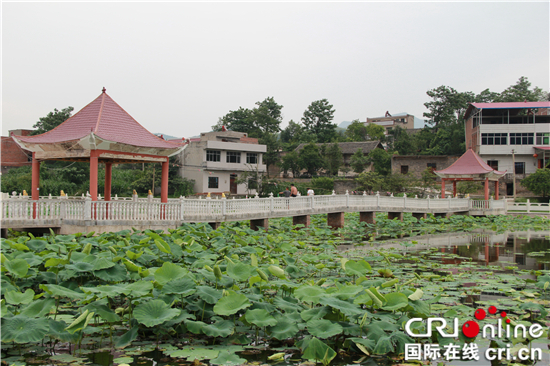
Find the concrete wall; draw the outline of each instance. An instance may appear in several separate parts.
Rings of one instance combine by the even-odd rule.
[[[394,155],[392,158],[392,173],[397,174],[401,173],[402,166],[408,166],[408,172],[418,178],[421,178],[422,173],[428,166],[428,164],[436,164],[436,170],[445,169],[454,163],[460,156],[431,156],[427,155],[409,156],[404,156]]]

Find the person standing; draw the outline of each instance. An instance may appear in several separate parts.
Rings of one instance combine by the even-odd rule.
[[[297,197],[298,191],[296,187],[295,188],[294,184],[291,184],[291,190],[290,188],[291,197]]]
[[[307,193],[308,196],[314,196],[314,190],[312,188],[308,188]]]

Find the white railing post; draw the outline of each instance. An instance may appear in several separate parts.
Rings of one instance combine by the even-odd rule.
[[[377,206],[377,208],[380,208],[380,195],[378,190],[376,193],[377,202],[376,200]]]
[[[430,207],[430,197],[428,194],[427,199],[427,208],[429,211]]]
[[[225,218],[226,212],[226,200],[227,202],[225,195],[222,198],[222,216],[224,216]]]
[[[310,208],[313,209],[315,207],[314,202],[315,202],[314,200],[314,196],[309,196],[310,200]]]
[[[86,197],[85,200],[84,205],[84,209],[83,218],[86,220],[91,220],[92,216],[91,214],[92,208],[92,202],[91,197]]]
[[[530,199],[527,199],[526,204],[527,213],[530,213]]]
[[[406,209],[407,207],[407,197],[406,193],[404,193],[403,198],[403,208]]]
[[[64,195],[59,197],[60,203],[59,201],[60,206],[60,210],[59,215],[60,215],[60,219],[65,219],[66,217],[67,208],[66,208],[68,200],[68,196]]]
[[[270,192],[269,196],[270,202],[270,213],[273,213],[274,211],[274,197],[273,192]]]
[[[347,189],[345,194],[346,198],[346,207],[349,208],[349,192]]]
[[[451,198],[453,197],[449,196],[448,199],[448,208],[451,209]]]

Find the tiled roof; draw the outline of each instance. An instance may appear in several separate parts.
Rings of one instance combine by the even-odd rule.
[[[496,171],[488,165],[471,149],[469,149],[457,160],[453,164],[447,168],[442,170],[436,171],[435,172],[438,176],[447,175],[474,175],[485,174],[493,172],[499,175],[506,173],[497,171]]]
[[[50,143],[55,143],[80,139],[88,135],[92,132],[97,136],[105,140],[135,146],[155,148],[173,148],[179,145],[178,143],[166,141],[152,134],[135,120],[106,93],[104,89],[101,95],[74,115],[58,126],[54,129],[43,134],[32,136],[24,136],[18,137],[18,140],[28,143],[35,143],[39,144]]]

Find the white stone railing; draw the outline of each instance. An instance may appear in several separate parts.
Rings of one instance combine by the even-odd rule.
[[[525,202],[507,202],[507,211],[513,213],[513,212],[530,213],[550,213],[550,203],[532,203],[528,198]]]
[[[344,211],[444,212],[465,211],[476,209],[506,208],[505,201],[475,201],[468,199],[448,198],[442,199],[436,198],[420,199],[416,198],[373,195],[333,195],[320,196],[279,197],[239,199],[189,199],[183,198],[173,199],[166,203],[128,200],[92,201],[89,197],[82,200],[56,199],[41,199],[37,201],[21,198],[2,200],[0,216],[3,220],[61,219],[87,220],[121,220],[140,221],[179,220],[216,221],[275,217]]]

